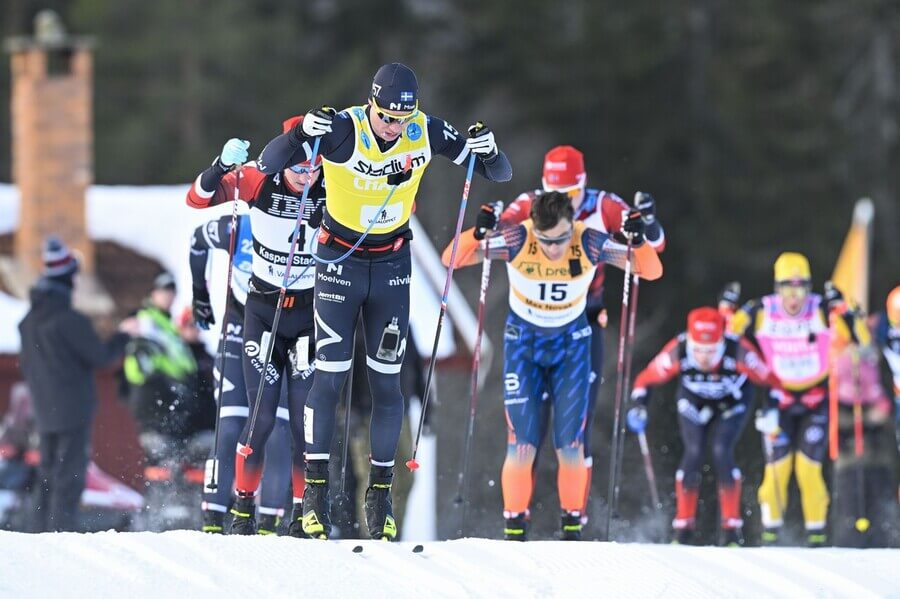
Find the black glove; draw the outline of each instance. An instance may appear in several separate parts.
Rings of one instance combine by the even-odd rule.
[[[830,280],[825,282],[824,287],[824,298],[828,311],[834,310],[837,307],[844,302],[844,297],[841,291]]]
[[[197,327],[204,330],[208,330],[216,322],[211,305],[209,294],[207,289],[194,287],[193,291],[192,308],[192,314]]]
[[[643,192],[636,192],[634,200],[634,207],[640,211],[642,219],[646,225],[650,225],[654,223],[656,218],[655,213],[655,199],[650,194]]]
[[[622,225],[622,231],[626,238],[630,239],[633,245],[640,245],[644,240],[644,232],[645,224],[640,210],[631,210],[628,214]]]
[[[499,222],[500,211],[502,210],[502,203],[496,202],[494,203],[487,203],[482,205],[476,217],[475,224],[475,228],[473,234],[476,240],[483,240],[487,232],[495,230]]]
[[[738,307],[740,302],[741,288],[741,284],[737,280],[726,284],[722,291],[720,293],[718,299],[718,303],[727,303],[733,309]]]
[[[483,123],[479,121],[469,127],[468,132],[469,137],[466,141],[466,145],[469,150],[483,160],[490,160],[497,156],[499,150],[495,140],[493,132]]]

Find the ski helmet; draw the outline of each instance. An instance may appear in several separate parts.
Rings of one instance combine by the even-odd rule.
[[[693,310],[688,314],[687,325],[687,333],[689,341],[697,344],[708,345],[719,343],[723,338],[725,330],[725,320],[723,316],[719,311],[712,307],[705,306]]]
[[[811,272],[809,263],[806,257],[802,254],[795,252],[784,252],[779,256],[774,265],[774,279],[776,284],[781,283],[798,283],[809,284],[811,280]]]
[[[305,115],[297,115],[289,118],[283,121],[283,133],[287,133],[292,130],[295,126],[303,121]],[[322,161],[322,157],[321,153],[316,156],[316,165],[321,165]],[[304,166],[309,166],[309,159],[297,164]]]
[[[583,153],[572,146],[556,146],[546,153],[544,160],[542,183],[544,190],[564,190],[568,188],[584,187],[586,180]]]
[[[379,68],[374,77],[371,88],[370,99],[380,108],[387,111],[404,112],[411,112],[418,109],[418,86],[417,79],[413,71],[406,65],[399,63],[390,63]]]
[[[888,294],[886,305],[886,312],[890,323],[894,326],[900,326],[900,284]]]

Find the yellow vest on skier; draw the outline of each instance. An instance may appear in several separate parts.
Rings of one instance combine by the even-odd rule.
[[[340,163],[323,158],[323,166],[327,190],[326,207],[329,215],[343,226],[362,234],[373,220],[372,234],[385,234],[398,229],[409,220],[422,176],[432,157],[427,128],[427,116],[420,110],[410,122],[404,125],[403,133],[393,146],[384,152],[379,149],[376,136],[372,130],[364,106],[355,106],[345,110],[354,125],[355,144],[353,154],[346,162]],[[411,178],[398,186],[390,201],[384,208],[380,208],[391,188],[387,178],[402,172],[408,161],[411,168]]]
[[[530,219],[522,223],[528,233],[524,245],[515,258],[506,264],[509,277],[509,304],[512,311],[525,320],[537,326],[551,328],[565,325],[576,319],[585,309],[588,290],[596,267],[590,261],[582,244],[582,236],[586,225],[579,221],[573,223],[573,237],[569,248],[562,259],[552,262],[541,250],[533,231],[533,224]]]

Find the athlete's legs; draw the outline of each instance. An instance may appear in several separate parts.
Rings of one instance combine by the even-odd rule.
[[[411,273],[411,264],[408,247],[388,260],[372,262],[370,291],[362,309],[368,377],[372,396],[372,412],[370,428],[371,454],[371,464],[378,466],[393,467],[404,414],[404,401],[400,386],[400,372],[406,347],[409,313],[409,284]]]
[[[822,466],[827,450],[827,399],[821,402],[815,409],[808,410],[801,416],[796,438],[797,450],[795,465],[797,481],[801,496],[801,502],[807,531],[819,531],[825,528],[829,501],[829,493],[823,477]]]
[[[263,515],[280,517],[284,515],[284,505],[291,479],[291,428],[289,420],[288,397],[289,380],[288,384],[282,385],[276,417],[275,425],[266,444],[266,455],[264,471],[260,489],[259,513]],[[284,375],[289,376],[290,367]]]
[[[532,361],[533,334],[524,326],[508,322],[504,342],[504,400],[508,430],[507,453],[502,469],[501,481],[504,503],[504,510],[508,518],[527,512],[533,489],[532,464],[534,460],[540,432],[540,415],[541,399],[545,386],[542,368]]]
[[[694,528],[697,504],[702,475],[701,471],[704,460],[708,422],[696,405],[686,398],[678,400],[678,421],[684,450],[675,480],[676,502],[676,514],[672,527],[677,530]]]
[[[764,527],[768,529],[777,529],[783,525],[783,515],[788,506],[788,484],[794,468],[794,445],[799,422],[795,406],[779,411],[779,423],[780,431],[776,438],[772,440],[773,455],[771,463],[766,464],[764,477],[758,492],[758,498],[760,505],[761,519]]]
[[[247,390],[248,404],[252,415],[260,383],[264,380],[259,407],[251,438],[250,433],[251,418],[248,418],[239,440],[235,470],[236,474],[235,488],[240,497],[255,495],[260,483],[265,456],[266,443],[274,427],[285,365],[288,346],[286,338],[270,333],[275,309],[274,304],[251,293],[248,297],[245,311],[244,332],[244,350],[243,367]],[[271,359],[264,378],[262,374],[268,343],[274,343]],[[241,453],[242,448],[249,446],[253,451],[246,456]]]
[[[583,515],[583,523],[586,523],[587,506],[590,494],[592,474],[593,454],[591,443],[594,424],[594,412],[602,380],[604,341],[603,337],[604,329],[594,321],[591,325],[591,366],[590,385],[588,393],[588,405],[583,447],[585,456],[585,462],[587,473],[582,510]]]
[[[242,364],[243,342],[242,334],[244,314],[232,304],[228,307],[226,336],[224,350],[224,363],[221,356],[217,359],[215,374],[217,391],[221,375],[222,405],[219,415],[218,431],[219,437],[216,455],[211,454],[206,466],[206,477],[202,505],[202,510],[224,514],[231,505],[231,494],[234,483],[234,453],[248,414],[246,390]],[[205,530],[208,524],[213,532],[221,532],[221,517],[215,517],[203,525]],[[216,489],[212,490],[205,486],[211,483],[212,468],[216,468]],[[221,363],[223,372],[219,373],[218,368]]]
[[[587,479],[584,449],[584,437],[588,407],[588,383],[591,372],[589,356],[591,348],[591,338],[585,334],[588,329],[586,325],[583,330],[568,331],[548,342],[557,347],[559,339],[564,343],[557,355],[563,357],[557,364],[549,368],[548,384],[553,402],[554,446],[557,452],[559,462],[558,479],[558,488],[561,508],[567,512],[580,512],[584,503],[584,491]],[[539,354],[536,346],[535,357]]]
[[[743,396],[741,401],[719,412],[712,435],[712,450],[713,464],[716,474],[720,507],[720,520],[722,528],[731,529],[740,528],[743,524],[740,507],[741,483],[741,473],[734,460],[734,448],[746,425],[750,412],[749,407],[752,403],[752,398],[748,395]]]

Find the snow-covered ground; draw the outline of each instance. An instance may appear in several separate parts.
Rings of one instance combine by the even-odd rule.
[[[598,597],[842,597],[857,598],[900,596],[900,552],[895,550],[799,549],[735,549],[629,544],[540,542],[520,544],[474,539],[426,543],[423,553],[412,553],[410,543],[391,544],[367,541],[361,554],[351,552],[357,541],[327,542],[265,537],[221,537],[186,531],[162,533],[26,534],[0,532],[0,597],[48,597],[71,598],[125,597],[135,599],[169,597],[364,597],[515,597],[572,597],[583,599]]]

